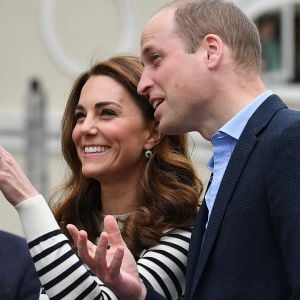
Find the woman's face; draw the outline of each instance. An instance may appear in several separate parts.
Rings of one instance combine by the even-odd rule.
[[[134,178],[138,180],[145,167],[145,163],[144,150],[151,133],[152,122],[146,122],[139,107],[137,106],[132,97],[122,85],[110,77],[102,75],[98,75],[90,78],[85,84],[82,89],[77,107],[75,111],[75,116],[77,121],[72,134],[72,138],[77,150],[78,156],[82,164],[82,172],[84,176],[95,179],[102,183],[112,180],[130,180],[130,178]]]

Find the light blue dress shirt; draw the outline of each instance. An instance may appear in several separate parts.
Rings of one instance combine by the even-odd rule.
[[[211,141],[213,148],[213,155],[209,161],[208,166],[209,170],[213,173],[213,177],[209,188],[205,196],[205,199],[208,210],[208,220],[209,220],[222,179],[227,166],[234,149],[240,136],[246,125],[248,121],[252,115],[256,110],[269,96],[273,94],[272,91],[268,90],[259,95],[257,98],[252,101],[236,115],[231,119],[216,132],[212,137]]]

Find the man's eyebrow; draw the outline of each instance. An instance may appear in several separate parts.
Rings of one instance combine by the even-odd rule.
[[[150,52],[153,51],[153,47],[150,45],[148,46],[147,46],[143,48],[142,49],[141,56],[141,60],[144,56],[145,58],[148,54],[149,55]]]

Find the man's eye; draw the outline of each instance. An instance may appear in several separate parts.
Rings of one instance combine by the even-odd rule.
[[[151,55],[151,60],[154,61],[156,61],[159,57],[160,59],[160,55],[155,53]]]
[[[151,55],[151,62],[155,67],[159,65],[161,61],[161,55],[160,55],[156,53],[155,53]]]

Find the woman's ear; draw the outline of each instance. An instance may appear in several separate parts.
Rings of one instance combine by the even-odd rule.
[[[223,52],[223,47],[224,45],[222,40],[218,35],[214,34],[208,34],[203,38],[202,43],[202,48],[203,46],[206,52],[206,62],[209,69],[212,69],[218,66],[221,60]]]
[[[164,136],[164,134],[160,132],[158,128],[159,126],[159,122],[155,120],[156,121],[153,121],[151,128],[149,132],[150,133],[145,142],[144,148],[147,149],[151,149],[155,146],[161,141]]]

